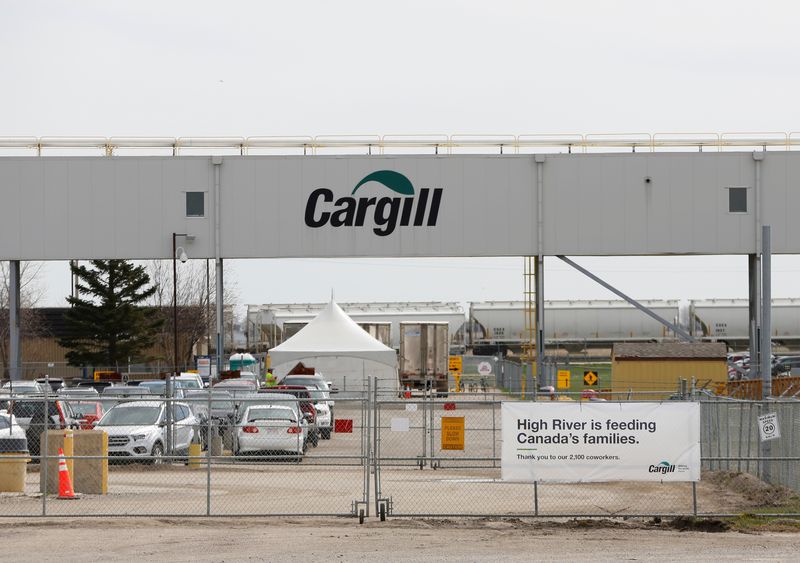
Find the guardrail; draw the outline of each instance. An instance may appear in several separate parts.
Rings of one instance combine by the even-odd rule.
[[[283,136],[223,137],[151,137],[35,136],[0,137],[0,152],[20,150],[41,156],[50,151],[87,149],[96,151],[97,155],[113,156],[124,150],[140,151],[145,150],[160,151],[159,154],[201,154],[205,151],[226,151],[235,155],[262,154],[301,154],[305,155],[328,154],[409,154],[409,149],[417,149],[424,154],[523,154],[540,152],[583,153],[622,150],[656,152],[680,149],[691,150],[791,150],[800,145],[800,132],[772,132],[750,133],[731,132],[723,133],[632,133],[484,135],[458,134],[449,135],[427,134]]]

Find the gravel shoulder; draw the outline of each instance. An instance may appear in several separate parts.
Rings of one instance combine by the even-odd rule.
[[[357,561],[392,560],[417,561],[567,561],[588,558],[597,561],[628,559],[645,561],[662,560],[720,561],[758,560],[795,561],[800,545],[800,534],[794,533],[681,532],[644,521],[588,521],[572,520],[561,522],[519,519],[392,519],[382,522],[371,518],[362,526],[354,519],[180,519],[118,518],[107,520],[83,519],[0,520],[0,540],[4,548],[0,554],[1,561],[174,561],[241,561],[264,560],[297,561],[320,560]]]

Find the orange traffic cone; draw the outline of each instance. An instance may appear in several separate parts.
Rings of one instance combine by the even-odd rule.
[[[73,499],[78,498],[74,493],[69,472],[62,447],[58,449],[59,458],[58,466],[59,472],[59,492],[58,499]]]

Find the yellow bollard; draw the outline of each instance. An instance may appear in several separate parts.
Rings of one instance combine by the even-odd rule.
[[[188,465],[190,469],[198,469],[202,467],[202,463],[204,459],[202,455],[202,451],[201,444],[197,443],[190,443],[188,453],[189,456],[188,461]]]

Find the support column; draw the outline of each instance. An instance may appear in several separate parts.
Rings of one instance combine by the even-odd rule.
[[[535,324],[536,370],[534,381],[534,397],[536,397],[539,389],[544,382],[543,373],[545,354],[544,329],[543,269],[544,261],[544,211],[543,207],[544,191],[544,183],[543,169],[545,161],[545,155],[537,154],[534,158],[536,165],[537,221],[537,254],[534,268],[535,298]]]
[[[537,255],[536,259],[534,273],[536,287],[535,296],[536,334],[535,333],[536,357],[536,377],[534,381],[536,388],[533,392],[538,392],[538,388],[545,384],[549,384],[553,382],[546,382],[543,377],[544,371],[545,344],[544,339],[543,273],[544,259],[542,255]]]
[[[755,254],[749,254],[748,261],[749,301],[748,300],[749,324],[750,378],[756,378],[760,372],[760,333],[759,328],[761,323],[759,314],[761,297],[760,283],[761,271],[761,261],[759,255]]]
[[[771,363],[771,231],[770,226],[762,226],[762,257],[761,261],[762,273],[762,300],[760,360],[762,386],[762,399],[767,400],[771,395],[772,368]]]
[[[20,260],[13,260],[9,262],[9,356],[9,376],[11,381],[16,381],[21,379],[22,373],[21,365],[20,324],[20,305],[21,297],[20,286]]]
[[[754,233],[755,243],[750,284],[750,309],[755,308],[754,314],[751,310],[751,345],[755,342],[755,357],[751,347],[750,362],[750,380],[761,376],[761,368],[763,351],[761,347],[763,314],[761,298],[762,270],[761,258],[758,254],[763,251],[762,244],[762,165],[765,155],[764,151],[754,151],[752,155],[754,162],[755,172],[753,196],[754,215]]]
[[[214,195],[215,259],[216,287],[216,330],[217,378],[219,378],[223,368],[224,343],[223,320],[223,261],[221,253],[221,193],[220,170],[222,162],[222,157],[218,156],[211,157],[214,173]]]

